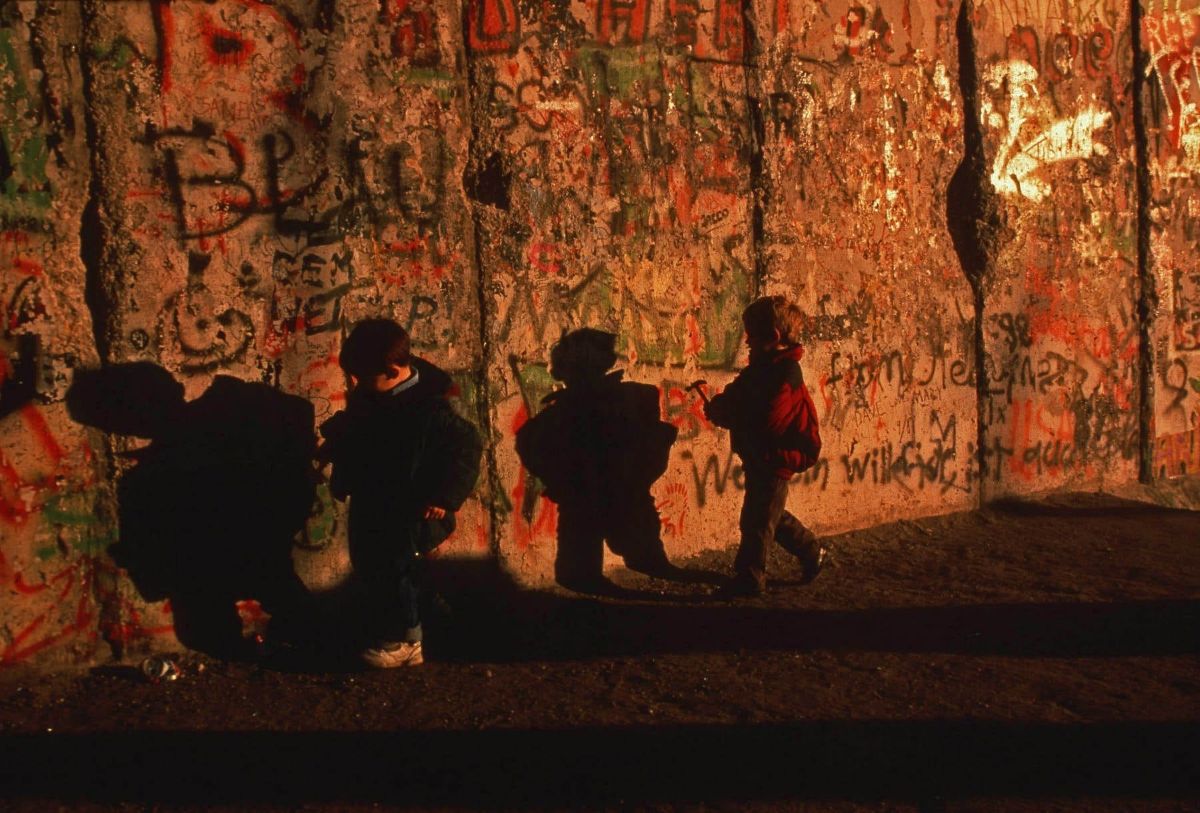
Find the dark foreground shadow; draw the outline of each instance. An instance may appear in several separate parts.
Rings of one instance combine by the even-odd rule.
[[[884,608],[843,611],[788,609],[738,603],[672,601],[660,595],[657,601],[620,601],[521,589],[489,561],[446,560],[432,562],[429,582],[435,592],[424,614],[427,657],[448,662],[513,662],[707,652],[772,651],[914,652],[1027,657],[1106,657],[1200,653],[1200,601],[1189,599],[1100,603],[1003,604]],[[287,652],[266,665],[287,671],[324,671],[355,666],[355,652],[337,649],[347,627],[334,612],[325,612],[331,629],[314,650]]]
[[[575,807],[582,804],[644,805],[663,802],[779,801],[791,799],[838,799],[924,802],[972,798],[1195,798],[1200,786],[1193,758],[1200,744],[1197,724],[1133,722],[1074,726],[970,721],[817,721],[791,724],[587,728],[552,731],[520,730],[351,732],[118,732],[73,735],[45,734],[0,735],[0,787],[4,798],[137,802],[273,803],[370,802],[451,808]]]
[[[149,439],[151,443],[127,455],[136,465],[126,467],[117,484],[119,541],[108,549],[116,563],[126,569],[142,597],[150,601],[170,599],[177,637],[185,646],[222,657],[246,656],[237,601],[255,598],[283,624],[308,627],[309,595],[292,566],[292,546],[312,508],[315,490],[310,463],[315,445],[312,404],[261,384],[219,375],[199,398],[185,402],[182,385],[157,364],[139,362],[78,371],[66,399],[72,418],[111,433]]]
[[[1008,497],[988,502],[985,509],[1016,517],[1045,518],[1096,518],[1133,519],[1190,514],[1194,516],[1196,512],[1185,509],[1172,508],[1103,494],[1081,493],[1062,493],[1043,496],[1035,499]]]

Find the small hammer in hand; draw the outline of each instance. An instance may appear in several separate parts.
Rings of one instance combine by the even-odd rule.
[[[694,390],[701,398],[705,404],[709,404],[709,398],[702,387],[707,386],[707,381],[703,379],[697,379],[689,384],[685,389],[685,391]]]

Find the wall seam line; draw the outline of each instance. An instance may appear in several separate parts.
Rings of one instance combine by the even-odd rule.
[[[768,268],[763,250],[764,240],[764,221],[769,191],[764,181],[765,127],[761,105],[761,67],[758,62],[760,43],[753,22],[752,8],[753,0],[743,0],[741,7],[744,36],[742,65],[747,106],[747,113],[752,139],[748,160],[751,215],[750,253],[753,264],[752,293],[754,298],[760,297],[766,282]],[[760,91],[756,97],[754,90]]]
[[[488,373],[488,361],[492,355],[487,302],[487,283],[480,245],[483,226],[477,206],[484,205],[472,199],[465,187],[462,191],[471,215],[471,254],[476,276],[476,302],[478,313],[478,329],[479,353],[474,370],[476,393],[475,416],[483,436],[484,472],[487,494],[486,512],[489,519],[489,553],[497,564],[501,564],[500,499],[502,488],[496,453],[496,435],[491,417],[493,412]],[[464,61],[464,91],[468,132],[464,171],[470,173],[476,162],[476,149],[479,139],[475,105],[473,77],[475,67],[468,36],[470,1],[463,3],[459,31],[461,53]]]
[[[1149,211],[1151,195],[1149,145],[1144,106],[1146,82],[1147,55],[1141,44],[1142,11],[1141,0],[1131,0],[1131,47],[1133,51],[1132,101],[1135,144],[1137,206],[1136,231],[1136,256],[1138,289],[1137,312],[1139,343],[1138,480],[1147,484],[1153,482],[1154,418],[1154,379],[1153,320],[1158,303],[1151,257],[1150,238],[1151,220]]]

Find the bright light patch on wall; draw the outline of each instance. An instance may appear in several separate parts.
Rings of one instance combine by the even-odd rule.
[[[1095,139],[1095,133],[1109,123],[1112,113],[1096,105],[1089,105],[1072,116],[1058,119],[1045,126],[1039,108],[1040,97],[1036,84],[1038,73],[1029,63],[1019,60],[993,66],[984,77],[990,88],[1003,88],[1007,79],[1008,96],[1007,117],[987,98],[981,106],[982,119],[991,127],[1005,130],[1005,136],[998,148],[991,175],[992,185],[1002,194],[1019,195],[1034,201],[1042,201],[1053,191],[1049,183],[1036,174],[1046,166],[1064,161],[1088,159],[1093,155],[1106,155],[1109,149]]]

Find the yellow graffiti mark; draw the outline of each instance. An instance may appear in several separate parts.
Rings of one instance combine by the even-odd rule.
[[[1003,129],[1005,133],[992,166],[991,180],[995,189],[1002,194],[1019,195],[1034,201],[1044,200],[1053,190],[1048,182],[1036,176],[1037,172],[1048,165],[1065,161],[1087,159],[1095,155],[1107,155],[1108,148],[1094,139],[1095,132],[1107,125],[1112,113],[1096,105],[1088,105],[1074,115],[1040,126],[1043,121],[1041,99],[1036,84],[1038,73],[1027,61],[1015,60],[991,67],[985,74],[985,81],[990,90],[998,90],[1008,84],[1007,116],[997,108],[989,95],[981,105],[982,118],[992,129]]]

